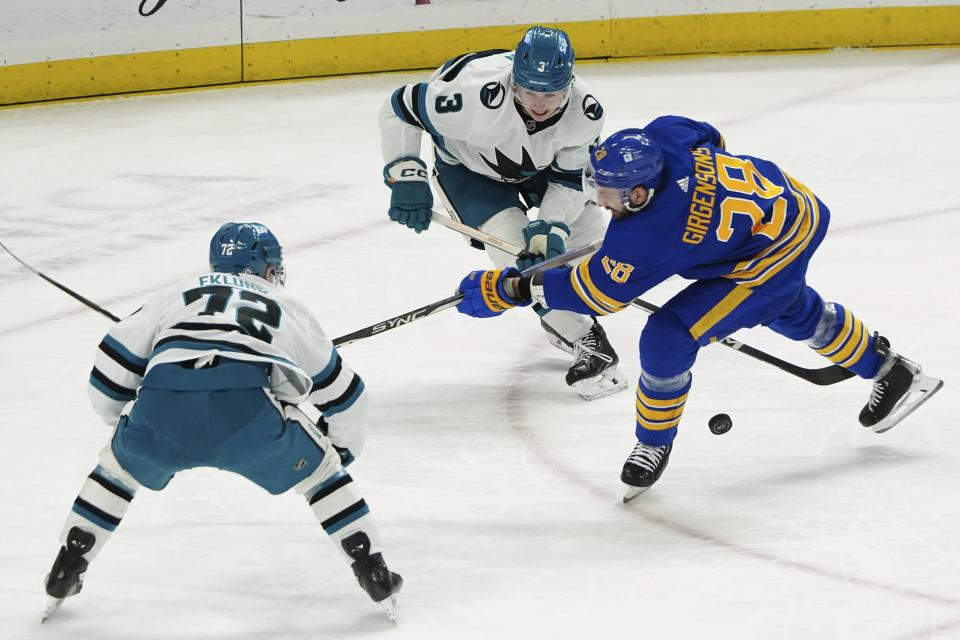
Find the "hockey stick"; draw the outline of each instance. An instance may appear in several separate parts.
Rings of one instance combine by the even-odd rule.
[[[856,376],[854,372],[838,365],[832,365],[825,367],[813,369],[801,367],[790,362],[783,360],[728,336],[717,342],[773,366],[818,386],[828,386]],[[638,298],[631,301],[631,305],[652,314],[660,310],[658,306]]]
[[[23,266],[33,273],[90,308],[100,313],[115,322],[119,322],[120,318],[86,298],[39,271],[24,261],[15,254],[5,245],[0,240],[0,246],[12,257]]]
[[[463,293],[457,292],[456,294],[433,303],[394,317],[334,339],[332,343],[336,346],[341,346],[365,339],[427,317],[457,305],[463,298]],[[593,253],[600,247],[601,241],[598,240],[535,265],[523,271],[521,275],[528,276],[552,268]]]
[[[334,339],[333,346],[340,346],[368,338],[440,312],[456,305],[463,299],[463,294],[457,291],[457,294],[411,311],[385,320]],[[84,304],[115,322],[119,322],[120,318],[110,312],[39,271],[18,257],[0,241],[0,246],[18,262],[30,271]],[[522,272],[526,277],[541,271],[561,265],[594,252],[600,247],[600,240],[570,251],[564,254],[537,264]]]
[[[782,370],[816,385],[827,386],[846,380],[857,375],[848,369],[835,365],[814,369],[804,368],[774,356],[730,337],[727,337],[717,342]],[[455,221],[439,212],[432,212],[432,221],[471,238],[517,256],[523,251],[520,247],[513,245],[491,235]],[[659,311],[660,307],[636,297],[630,304],[651,314]]]

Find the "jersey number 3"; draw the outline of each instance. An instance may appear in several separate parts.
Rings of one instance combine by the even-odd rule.
[[[268,343],[272,342],[273,335],[266,327],[278,328],[280,324],[281,316],[281,308],[275,301],[247,290],[240,290],[240,300],[253,304],[238,304],[236,310],[236,321],[243,329],[246,334]],[[213,315],[225,312],[234,291],[233,287],[212,285],[189,290],[183,293],[185,305],[190,305],[205,296],[209,296],[206,306],[198,315]]]
[[[461,110],[463,105],[461,93],[455,93],[450,96],[441,95],[436,97],[435,104],[435,111],[439,114],[457,112]]]

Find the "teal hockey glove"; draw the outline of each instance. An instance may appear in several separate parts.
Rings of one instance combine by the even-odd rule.
[[[339,455],[341,460],[341,466],[346,467],[350,465],[355,459],[355,457],[351,451],[347,448],[340,447],[336,445],[333,445],[336,451]]]
[[[341,466],[346,467],[354,461],[355,457],[349,448],[337,446],[331,442],[331,444],[339,455],[341,462]],[[322,414],[317,422],[317,426],[324,436],[328,436],[329,426]],[[315,405],[319,409],[319,406]]]
[[[522,231],[525,246],[524,253],[519,256],[517,262],[517,267],[522,270],[527,269],[539,262],[563,254],[566,250],[566,242],[570,234],[569,226],[561,222],[550,222],[543,220],[537,220],[529,223]]]
[[[421,159],[414,157],[403,157],[386,165],[383,170],[384,182],[391,190],[391,200],[388,213],[391,220],[407,226],[419,233],[427,229],[431,220],[431,209],[433,205],[433,196],[428,182],[426,165]]]
[[[502,270],[472,271],[460,282],[459,291],[464,294],[464,298],[457,306],[458,311],[467,315],[478,318],[494,317],[515,306],[526,306],[532,303],[530,299],[520,300],[509,296],[504,289],[504,280],[511,277],[520,277],[520,272],[512,267]]]

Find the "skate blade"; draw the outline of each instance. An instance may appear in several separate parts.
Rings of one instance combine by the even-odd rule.
[[[614,366],[600,373],[600,375],[590,378],[578,381],[571,385],[578,394],[585,400],[594,400],[608,396],[618,392],[626,388],[627,384],[626,377],[620,372],[619,367]]]
[[[647,491],[651,487],[635,487],[630,485],[626,485],[627,489],[622,499],[622,503],[628,503],[638,496]]]
[[[391,596],[385,600],[378,603],[383,609],[388,617],[394,624],[398,623],[399,610],[398,603],[398,595]]]
[[[64,600],[63,598],[48,597],[48,601],[41,618],[41,624],[47,621],[60,607]]]
[[[890,430],[912,413],[941,389],[943,385],[943,380],[920,374],[899,405],[885,419],[870,428],[876,433],[883,433]],[[909,399],[916,395],[914,399]]]

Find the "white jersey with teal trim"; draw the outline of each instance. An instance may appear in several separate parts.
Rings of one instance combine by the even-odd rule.
[[[115,325],[100,342],[88,389],[93,406],[107,423],[115,426],[124,406],[136,397],[136,391],[144,377],[157,365],[192,360],[209,363],[214,357],[269,364],[271,390],[278,400],[298,404],[307,400],[320,410],[328,425],[330,440],[358,455],[363,445],[367,397],[362,380],[345,365],[335,347],[307,307],[280,288],[257,276],[208,273],[183,280],[155,294],[142,308]]]
[[[420,138],[423,131],[431,135],[437,155],[448,164],[461,164],[474,172],[502,182],[520,182],[544,170],[552,184],[567,190],[552,205],[549,191],[541,207],[541,218],[561,220],[580,213],[587,198],[580,193],[581,172],[589,160],[589,148],[599,140],[603,123],[603,109],[584,82],[575,76],[568,103],[563,111],[544,122],[537,123],[522,115],[515,103],[511,80],[513,52],[482,52],[463,55],[452,60],[432,74],[428,82],[406,85],[395,90],[385,102],[380,115],[381,144],[384,160],[388,163],[402,157],[420,156]],[[557,215],[544,215],[551,206],[557,207]]]

